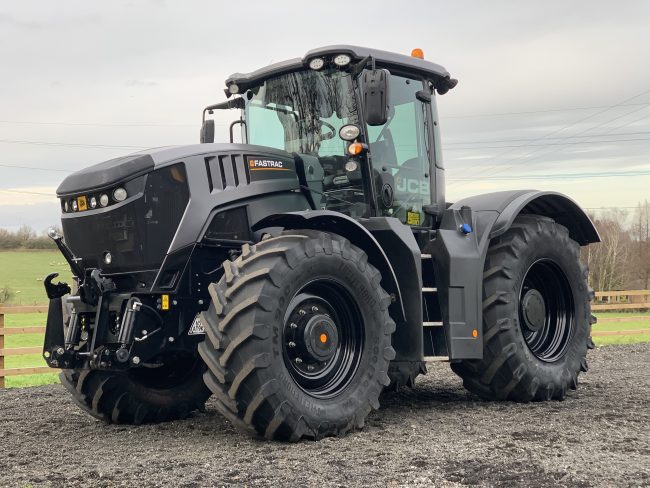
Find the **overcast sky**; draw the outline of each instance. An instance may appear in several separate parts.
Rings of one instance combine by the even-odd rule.
[[[567,193],[585,207],[633,206],[650,195],[650,1],[603,1],[422,1],[400,2],[327,0],[323,2],[114,1],[109,2],[4,0],[0,7],[0,227],[16,228],[25,223],[40,231],[59,220],[59,208],[52,194],[66,173],[143,148],[197,142],[202,106],[223,100],[223,81],[232,72],[252,70],[269,63],[303,55],[309,48],[345,42],[409,54],[413,47],[423,48],[426,58],[443,65],[460,81],[456,89],[438,98],[447,170],[449,200],[481,192],[519,188],[553,189]],[[216,139],[227,140],[227,127],[219,126]]]

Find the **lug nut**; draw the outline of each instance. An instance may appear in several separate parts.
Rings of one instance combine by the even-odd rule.
[[[307,366],[307,368],[309,371],[313,371],[314,370],[314,366],[310,364],[310,365]]]
[[[168,342],[173,343],[175,340],[175,338],[173,337],[169,337],[168,340]]]
[[[302,309],[299,310],[299,315],[304,316],[306,313],[306,311]]]
[[[319,310],[317,306],[312,306],[311,311],[315,313],[317,313]]]
[[[303,362],[301,358],[297,358],[296,357],[295,362],[299,364]]]
[[[138,365],[140,362],[140,358],[138,356],[134,356],[132,359],[133,364]]]
[[[296,343],[292,341],[291,340],[288,344],[288,346],[292,348],[296,346]]]
[[[297,324],[293,323],[290,323],[290,328],[295,329],[298,327]]]
[[[62,347],[58,347],[56,350],[56,355],[58,356],[62,356],[65,352],[65,351]]]

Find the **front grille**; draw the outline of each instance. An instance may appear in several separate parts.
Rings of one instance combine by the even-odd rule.
[[[65,240],[76,256],[82,259],[82,264],[84,268],[101,267],[106,274],[135,270],[156,269],[162,263],[180,223],[189,199],[189,193],[184,165],[179,163],[155,171],[143,177],[143,189],[138,196],[106,208],[63,214],[62,224]],[[102,258],[106,252],[110,252],[112,259],[110,264],[106,264]]]

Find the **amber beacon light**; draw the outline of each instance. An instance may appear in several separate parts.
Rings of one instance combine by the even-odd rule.
[[[424,55],[423,50],[419,48],[416,48],[411,51],[411,56],[416,58],[423,59],[424,59]]]

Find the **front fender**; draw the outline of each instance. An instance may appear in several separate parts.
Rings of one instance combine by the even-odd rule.
[[[395,294],[398,316],[393,318],[397,321],[402,321],[406,320],[400,289],[397,278],[388,258],[380,245],[372,234],[357,221],[341,213],[325,210],[317,210],[315,211],[305,211],[282,213],[271,215],[260,220],[252,226],[253,231],[271,228],[298,229],[311,229],[335,233],[346,238],[353,244],[366,252],[369,262],[381,272],[382,278],[382,287],[390,294]]]

